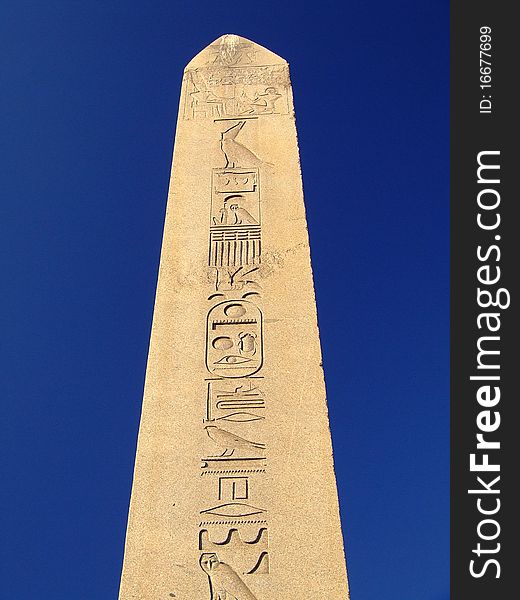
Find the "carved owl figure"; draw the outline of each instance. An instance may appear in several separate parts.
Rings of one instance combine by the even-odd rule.
[[[227,564],[220,561],[216,553],[203,553],[200,558],[200,565],[202,569],[208,576],[209,580],[211,597],[210,600],[257,600],[256,598],[234,570]]]

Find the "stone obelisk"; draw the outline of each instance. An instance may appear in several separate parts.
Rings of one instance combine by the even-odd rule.
[[[235,35],[224,35],[198,54],[186,67],[183,81],[136,460],[119,600],[341,600],[349,598],[322,367],[290,78],[287,62],[259,45]]]

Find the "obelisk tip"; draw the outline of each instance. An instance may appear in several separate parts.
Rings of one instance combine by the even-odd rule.
[[[224,34],[211,43],[194,57],[187,65],[185,69],[193,69],[212,66],[219,67],[239,67],[288,64],[285,60],[269,50],[258,44],[236,34]]]

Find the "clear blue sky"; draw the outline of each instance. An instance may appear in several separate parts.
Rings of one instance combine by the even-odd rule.
[[[117,595],[182,68],[194,54],[223,33],[238,33],[272,49],[291,63],[336,464],[353,600],[447,600],[449,596],[448,275],[448,0],[323,0],[311,3],[273,0],[245,3],[87,0],[3,1],[0,6],[1,280],[2,459],[0,597],[21,600],[116,600]]]

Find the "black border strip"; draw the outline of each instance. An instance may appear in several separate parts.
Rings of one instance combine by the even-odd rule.
[[[516,555],[517,550],[515,510],[519,505],[516,458],[520,453],[513,440],[520,437],[515,418],[516,406],[520,401],[515,376],[520,370],[520,353],[516,347],[517,324],[516,309],[520,254],[520,229],[513,216],[520,205],[519,191],[514,188],[520,169],[520,154],[513,146],[518,137],[518,107],[520,99],[514,90],[517,86],[518,26],[513,15],[515,3],[502,1],[452,0],[451,13],[451,290],[451,600],[498,600],[518,595]],[[470,470],[471,454],[477,466],[486,462],[498,466],[500,471]],[[486,79],[486,64],[480,62],[482,47],[492,57],[481,56],[491,64],[491,83]],[[479,152],[481,163],[500,165],[499,169],[482,169],[478,178]],[[479,432],[490,446],[477,448]],[[491,297],[501,306],[483,307]],[[491,28],[489,50],[486,45],[486,27]],[[479,208],[479,198],[482,205],[493,206],[494,198],[499,204],[494,208]],[[473,377],[496,377],[500,379],[470,379]],[[500,449],[492,448],[493,442],[500,442]],[[498,275],[500,268],[500,280],[490,284]],[[479,346],[485,352],[478,358]],[[480,87],[489,82],[490,88]],[[495,317],[481,316],[493,313]]]

